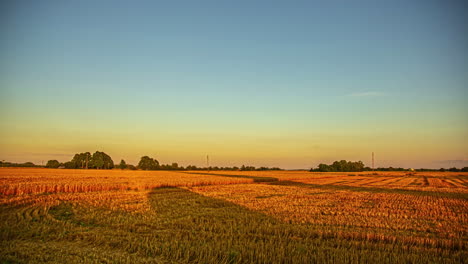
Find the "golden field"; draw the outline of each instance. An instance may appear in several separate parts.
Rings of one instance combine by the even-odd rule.
[[[468,258],[468,173],[434,172],[393,172],[321,173],[301,171],[178,171],[64,170],[60,169],[0,168],[0,261],[7,263],[274,263],[460,263]]]
[[[162,187],[176,187],[202,185],[244,183],[252,182],[253,180],[245,178],[229,178],[212,175],[195,175],[177,172],[161,171],[141,171],[119,170],[89,170],[69,169],[71,170],[59,169],[25,168],[0,168],[0,194],[7,195],[35,194],[44,193],[66,193],[89,192],[111,191],[122,190],[147,190]]]

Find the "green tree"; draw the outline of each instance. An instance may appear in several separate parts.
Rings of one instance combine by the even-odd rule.
[[[60,167],[60,162],[56,160],[49,160],[46,165],[45,167],[48,168],[56,168]]]
[[[361,161],[357,161],[359,162],[348,162],[348,167],[349,171],[353,172],[357,172],[364,171],[364,167],[365,167],[364,163]]]
[[[75,154],[73,158],[70,162],[72,163],[68,165],[71,168],[76,169],[78,168],[85,169],[89,168],[89,163],[91,158],[91,154],[88,152],[83,153]]]
[[[156,160],[147,156],[142,156],[144,157],[141,157],[140,161],[138,164],[138,168],[144,170],[154,170],[158,169],[159,165],[159,162]]]
[[[35,167],[36,165],[34,163],[30,162],[26,162],[22,164],[21,163],[22,167]]]
[[[186,168],[186,170],[198,170],[198,168],[194,165],[188,165]]]
[[[331,167],[332,166],[330,166],[326,164],[319,164],[318,167],[318,171],[323,172],[329,172],[333,171]]]
[[[317,169],[312,169],[309,171],[330,172],[359,172],[364,170],[365,169],[365,165],[362,161],[354,162],[343,160],[339,161],[334,161],[331,165],[323,164],[319,164]]]
[[[110,169],[114,168],[114,163],[110,156],[103,152],[97,151],[91,156],[91,158],[89,162],[89,168],[102,169]]]
[[[119,165],[119,168],[122,169],[122,170],[127,168],[127,166],[126,162],[122,159]]]
[[[73,162],[69,161],[67,162],[66,162],[63,164],[66,169],[76,169],[75,164]]]

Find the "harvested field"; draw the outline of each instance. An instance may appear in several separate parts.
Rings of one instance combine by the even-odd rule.
[[[468,255],[468,173],[407,173],[378,172],[356,173],[313,173],[302,171],[249,172],[231,171],[216,172],[196,171],[171,172],[165,171],[119,171],[40,169],[17,169],[1,168],[0,173],[0,261],[8,263],[97,263],[348,263],[462,263]]]
[[[7,195],[35,194],[44,193],[65,193],[111,191],[128,190],[149,190],[154,188],[167,187],[177,187],[203,185],[244,183],[253,182],[253,179],[241,178],[229,178],[212,175],[196,175],[178,172],[160,171],[99,170],[75,170],[30,168],[0,168],[0,194]]]

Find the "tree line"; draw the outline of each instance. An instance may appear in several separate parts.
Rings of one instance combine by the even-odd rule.
[[[39,165],[35,165],[35,164],[31,162],[19,163],[14,163],[10,162],[0,161],[0,167],[43,167]]]
[[[46,167],[51,168],[56,168],[61,167],[69,169],[114,169],[114,163],[111,157],[104,152],[96,151],[92,156],[90,152],[80,153],[75,154],[71,161],[66,162],[62,164],[55,160],[49,160],[46,165]]]
[[[110,156],[103,152],[97,151],[93,154],[87,152],[75,154],[70,161],[62,163],[57,160],[49,160],[45,166],[37,165],[31,162],[19,163],[0,161],[0,167],[39,167],[54,168],[77,169],[114,169],[114,168],[130,170],[201,170],[224,171],[260,171],[283,170],[278,167],[258,167],[242,165],[243,166],[223,167],[214,166],[204,167],[198,167],[194,165],[181,166],[177,163],[165,164],[160,164],[158,160],[147,156],[141,157],[138,165],[127,164],[123,159],[117,166]],[[406,168],[380,167],[373,169],[364,165],[362,161],[353,162],[351,161],[342,160],[336,161],[329,165],[321,163],[315,168],[310,169],[311,172],[355,172],[376,170],[377,171],[406,171],[411,170]],[[468,172],[468,167],[459,168],[453,167],[447,169],[443,168],[437,169],[417,169],[414,171],[431,171]]]
[[[311,172],[355,172],[370,171],[374,170],[379,171],[407,171],[413,169],[409,169],[398,167],[399,168],[387,167],[380,167],[373,169],[369,167],[366,167],[362,161],[353,162],[351,161],[342,160],[340,161],[335,161],[329,165],[321,163],[315,168],[310,169]],[[464,167],[460,169],[454,167],[447,169],[443,168],[437,169],[424,169],[426,168],[415,169],[415,171],[439,171],[443,172],[447,171],[452,172],[468,172],[468,167]]]
[[[57,160],[49,160],[45,167],[50,168],[80,169],[113,169],[115,168],[125,170],[125,169],[130,170],[207,170],[218,171],[225,170],[254,171],[281,170],[279,167],[261,167],[257,168],[253,166],[247,166],[243,165],[240,167],[235,166],[233,167],[220,167],[216,166],[204,167],[198,167],[194,165],[189,165],[185,167],[181,166],[177,163],[167,164],[160,164],[157,159],[146,156],[141,157],[137,167],[131,164],[127,164],[123,158],[118,165],[114,164],[112,158],[104,152],[97,151],[91,155],[90,152],[80,153],[75,154],[71,161],[62,163]]]
[[[357,172],[364,171],[365,169],[364,163],[361,161],[354,162],[350,161],[342,160],[340,161],[336,161],[329,165],[325,164],[322,163],[317,166],[317,168],[311,168],[311,170],[309,171],[324,172]]]

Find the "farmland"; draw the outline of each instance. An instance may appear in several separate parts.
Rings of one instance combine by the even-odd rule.
[[[76,170],[25,168],[0,168],[0,260],[8,263],[249,263],[462,263],[468,256],[468,173],[434,172],[416,172],[313,173],[302,171],[248,172],[236,171],[190,171],[170,172],[166,171]]]

